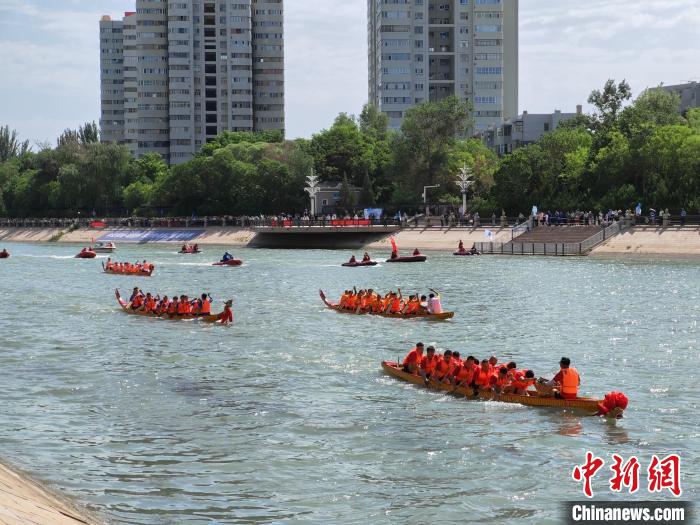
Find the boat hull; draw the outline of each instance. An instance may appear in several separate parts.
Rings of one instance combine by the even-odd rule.
[[[418,256],[409,256],[393,258],[394,259],[390,258],[385,261],[388,263],[412,263],[425,262],[428,256],[420,255]]]
[[[233,259],[225,262],[221,262],[213,263],[213,266],[240,266],[244,263],[243,262],[242,260]]]
[[[74,257],[76,258],[87,259],[91,259],[95,258],[97,254],[94,252],[81,252]]]
[[[593,415],[597,414],[602,399],[588,398],[581,398],[569,400],[546,397],[528,396],[512,394],[499,394],[491,392],[481,392],[475,396],[473,390],[468,387],[454,387],[445,383],[429,382],[427,388],[446,392],[458,396],[476,400],[493,401],[537,407],[542,407],[577,410]],[[404,372],[396,362],[382,361],[382,368],[385,373],[397,379],[417,385],[426,386],[422,377]]]
[[[473,256],[482,255],[479,253],[473,253],[475,254],[468,252],[460,252],[458,251],[453,253],[454,256]]]
[[[129,273],[125,272],[119,272],[111,270],[106,270],[105,268],[104,273],[112,275],[124,275],[132,277],[151,277],[152,273],[152,270],[148,272]]]
[[[364,262],[357,262],[353,263],[347,262],[342,264],[341,266],[346,267],[363,267],[376,266],[378,263],[375,261],[366,261]]]

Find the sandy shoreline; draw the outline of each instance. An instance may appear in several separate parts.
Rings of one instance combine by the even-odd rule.
[[[66,498],[56,494],[17,469],[0,463],[0,525],[22,525],[26,524],[41,525],[98,525],[105,522],[80,509]]]
[[[635,227],[612,238],[595,248],[590,255],[649,256],[700,257],[700,226],[680,228],[676,226],[667,228],[655,227]],[[475,228],[410,228],[399,231],[395,237],[401,251],[406,252],[414,249],[455,252],[460,239],[468,247],[475,242],[507,242],[511,240],[511,228],[487,227]],[[57,242],[88,245],[108,233],[123,234],[144,231],[168,232],[174,230],[156,229],[119,228],[103,230],[81,229],[69,232],[54,228],[0,228],[0,249],[3,242],[50,242],[60,237]],[[242,247],[249,244],[256,234],[252,229],[235,227],[209,227],[205,229],[178,229],[173,231],[188,231],[198,234],[191,242],[203,245]],[[390,252],[390,241],[388,236],[364,246],[368,250]],[[183,241],[155,241],[159,243],[180,244]],[[129,243],[126,241],[117,241],[117,245]]]

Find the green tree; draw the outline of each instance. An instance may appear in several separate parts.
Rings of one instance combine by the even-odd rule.
[[[599,129],[605,129],[610,128],[616,122],[618,115],[622,109],[625,102],[631,98],[631,88],[627,81],[623,80],[616,85],[614,79],[609,79],[605,84],[602,91],[598,90],[592,91],[587,101],[594,106],[596,110],[593,116],[595,125]]]
[[[0,162],[4,162],[13,158],[25,155],[29,150],[29,140],[21,141],[19,139],[16,130],[10,130],[9,126],[0,127]]]
[[[348,180],[347,176],[344,176],[342,182],[340,193],[340,197],[339,204],[342,208],[345,208],[348,212],[352,211],[357,203],[356,196]]]
[[[360,204],[366,207],[372,207],[376,205],[376,202],[370,176],[367,171],[364,178],[359,199]]]
[[[470,115],[471,105],[453,96],[437,102],[424,102],[407,110],[402,125],[400,138],[394,145],[395,168],[401,179],[401,183],[416,191],[427,185],[434,185],[452,175],[448,171],[450,154],[459,136],[465,135],[471,127]]]

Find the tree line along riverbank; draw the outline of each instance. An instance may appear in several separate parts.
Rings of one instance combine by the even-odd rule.
[[[688,214],[700,214],[700,108],[680,115],[679,97],[658,89],[644,91],[633,103],[629,84],[610,81],[589,96],[594,112],[568,120],[533,144],[526,145],[501,158],[472,136],[471,105],[453,98],[420,104],[408,111],[400,131],[388,130],[386,115],[367,105],[357,117],[342,112],[330,126],[307,139],[286,140],[277,132],[226,132],[204,146],[193,160],[169,168],[158,155],[149,154],[135,160],[124,146],[100,143],[96,128],[89,124],[76,131],[66,130],[54,147],[43,143],[35,153],[7,127],[0,129],[0,215],[16,217],[36,216],[179,215],[267,215],[285,212],[301,213],[309,207],[305,178],[313,172],[323,181],[342,181],[339,208],[351,213],[361,207],[378,206],[390,212],[420,207],[424,186],[440,186],[430,191],[430,201],[457,209],[462,203],[455,175],[466,165],[474,180],[468,191],[468,210],[485,217],[525,213],[526,217],[534,204],[541,210],[627,210],[641,203],[644,208],[667,209],[676,216],[685,208]]]

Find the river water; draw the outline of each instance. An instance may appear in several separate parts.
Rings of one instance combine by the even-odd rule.
[[[609,462],[611,453],[640,457],[642,490],[633,496],[614,496],[608,489],[609,471],[594,478],[593,489],[601,498],[652,499],[646,488],[646,468],[652,455],[681,454],[683,500],[698,501],[699,461],[698,389],[700,261],[579,258],[456,257],[432,252],[428,263],[349,269],[338,266],[349,254],[336,251],[235,250],[246,261],[242,268],[211,268],[222,250],[207,246],[203,255],[181,256],[169,245],[120,246],[116,260],[153,260],[157,270],[150,280],[101,274],[99,260],[73,259],[79,247],[53,244],[8,244],[13,257],[0,261],[0,291],[7,307],[0,309],[0,400],[0,455],[64,490],[116,523],[157,524],[306,522],[311,523],[560,523],[560,502],[584,498],[570,472],[589,450]],[[619,388],[631,399],[625,418],[616,422],[564,412],[458,399],[404,384],[382,375],[379,362],[405,354],[418,339],[484,358],[492,354],[547,375],[555,372],[560,356],[569,356],[583,377],[583,392],[598,396]],[[382,290],[399,287],[405,292],[440,289],[445,307],[456,311],[456,318],[446,324],[343,315],[324,308],[317,295],[321,287],[332,297],[354,285]],[[170,295],[210,292],[218,303],[234,297],[236,325],[226,327],[125,316],[113,298],[114,287],[127,291],[134,286]]]

